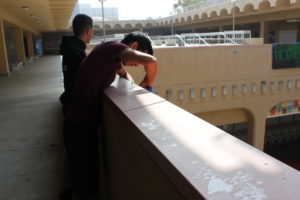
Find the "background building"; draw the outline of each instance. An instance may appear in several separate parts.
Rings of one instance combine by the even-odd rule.
[[[88,15],[92,17],[98,17],[102,19],[102,11],[101,7],[93,7],[89,4],[85,4],[77,3],[77,4],[72,15],[72,18],[76,15],[80,13]],[[104,7],[104,16],[105,20],[111,21],[112,20],[119,20],[118,9],[117,7]]]

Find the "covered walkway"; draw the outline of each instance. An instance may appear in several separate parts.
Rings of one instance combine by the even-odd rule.
[[[61,67],[59,56],[44,56],[35,61],[19,71],[11,73],[11,76],[6,76],[0,77],[0,200],[53,200],[57,198],[60,187],[63,162],[63,152],[61,124],[62,122],[61,108],[58,99],[63,89]]]

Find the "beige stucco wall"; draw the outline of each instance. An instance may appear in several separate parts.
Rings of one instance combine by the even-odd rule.
[[[201,117],[216,125],[241,122],[247,120],[249,123],[249,143],[263,150],[264,142],[265,120],[271,108],[275,105],[280,102],[299,99],[299,94],[300,88],[296,86],[296,81],[300,79],[300,68],[276,70],[272,69],[272,45],[244,45],[242,46],[198,47],[192,48],[175,48],[155,49],[155,55],[158,59],[158,72],[155,84],[155,89],[156,93],[188,111]],[[127,68],[138,83],[142,78],[144,73],[142,68]],[[236,110],[239,114],[234,116],[231,112],[224,112],[224,110]],[[292,88],[287,88],[288,81],[292,81]],[[207,95],[203,96],[201,93],[201,90],[205,90]],[[279,82],[283,82],[283,87],[279,89]],[[223,94],[224,87],[228,93]],[[253,85],[256,85],[256,90],[252,89]],[[263,82],[265,82],[265,88],[263,88]],[[271,84],[275,86],[271,88]]]

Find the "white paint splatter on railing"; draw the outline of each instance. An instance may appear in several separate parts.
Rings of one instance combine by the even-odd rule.
[[[201,172],[197,173],[192,179],[207,180],[208,182],[208,194],[210,195],[210,199],[214,199],[215,195],[222,193],[227,194],[232,193],[234,199],[253,200],[262,200],[268,197],[267,196],[264,191],[264,189],[257,187],[263,184],[263,182],[259,180],[254,181],[254,177],[252,174],[239,171],[232,177],[228,178],[223,176],[216,173],[211,169],[207,167],[203,167]]]
[[[159,124],[154,120],[149,121],[151,122],[145,123],[147,122],[142,122],[141,125],[143,128],[146,128],[152,131],[158,128],[159,126]]]
[[[223,192],[228,193],[232,191],[233,190],[233,186],[228,184],[227,182],[219,178],[215,178],[215,179],[210,180],[208,184],[208,194],[210,195],[217,192]]]

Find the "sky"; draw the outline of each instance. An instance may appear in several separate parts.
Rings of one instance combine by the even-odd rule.
[[[142,19],[146,19],[150,17],[154,18],[165,17],[170,15],[170,14],[173,10],[173,4],[176,0],[106,0],[104,3],[104,7],[118,7],[119,15],[119,20],[130,20],[135,19],[137,20]],[[79,3],[88,3],[92,5],[94,7],[101,7],[101,5],[98,0],[78,0]]]

